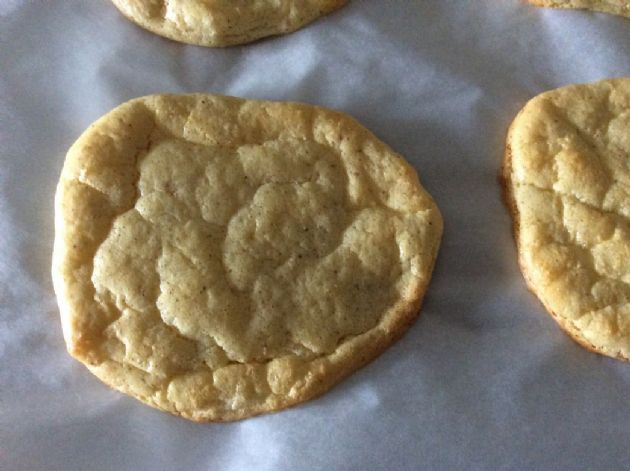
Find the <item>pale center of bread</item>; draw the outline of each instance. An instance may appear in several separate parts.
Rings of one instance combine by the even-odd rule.
[[[235,150],[200,145],[173,138],[155,143],[139,163],[138,197],[134,208],[119,216],[96,254],[92,279],[98,302],[114,304],[123,314],[107,330],[126,345],[125,361],[148,372],[154,362],[181,364],[200,360],[213,369],[229,362],[260,362],[290,354],[308,358],[332,352],[344,338],[373,329],[386,309],[398,299],[402,249],[397,242],[396,222],[405,218],[396,211],[381,204],[359,207],[348,198],[348,176],[337,155],[318,143],[287,139],[271,141],[261,145],[242,146]],[[160,337],[160,359],[152,346],[152,334]],[[165,344],[165,325],[173,348]]]

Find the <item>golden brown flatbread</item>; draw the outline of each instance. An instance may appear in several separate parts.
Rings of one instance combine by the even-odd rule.
[[[518,115],[510,128],[503,170],[509,204],[513,217],[521,268],[529,286],[564,330],[585,347],[608,356],[625,360],[630,359],[630,79],[624,78],[566,87],[544,93],[531,100]]]
[[[221,47],[251,42],[264,37],[292,32],[344,5],[349,0],[168,0],[112,0],[121,12],[133,22],[154,33],[181,42],[211,47]]]
[[[143,97],[124,104],[94,123],[69,150],[56,195],[56,233],[52,271],[68,350],[104,382],[148,404],[196,421],[238,419],[296,404],[323,393],[349,373],[374,358],[405,331],[417,315],[432,272],[442,230],[441,216],[431,197],[421,187],[414,169],[353,119],[341,113],[303,104],[264,102],[208,95]]]
[[[529,0],[530,3],[542,7],[563,8],[584,9],[624,16],[630,18],[630,1],[626,0]]]

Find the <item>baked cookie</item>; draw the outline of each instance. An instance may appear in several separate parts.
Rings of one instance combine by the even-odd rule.
[[[559,8],[563,8],[586,9],[629,17],[630,18],[630,0],[529,0],[530,3],[537,6]]]
[[[127,18],[153,33],[181,42],[211,47],[221,47],[251,42],[264,37],[292,32],[344,5],[349,0],[168,0],[111,0]]]
[[[509,130],[503,171],[507,197],[513,218],[521,268],[529,286],[564,330],[585,347],[605,355],[625,360],[630,359],[630,77],[565,87],[544,93],[531,100],[517,116]]]
[[[150,96],[129,101],[98,120],[70,148],[57,190],[53,276],[68,351],[104,382],[148,404],[196,421],[227,421],[285,408],[323,393],[348,374],[373,359],[405,331],[417,315],[432,272],[442,230],[441,215],[411,166],[362,126],[344,114],[304,104],[264,102],[208,95]]]

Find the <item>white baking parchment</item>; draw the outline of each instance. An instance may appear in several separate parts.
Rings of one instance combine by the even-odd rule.
[[[515,470],[548,469],[630,470],[630,365],[589,353],[565,336],[526,287],[518,268],[510,223],[497,180],[506,129],[524,102],[538,93],[567,84],[630,75],[630,20],[586,12],[538,9],[518,0],[352,0],[346,7],[296,33],[240,47],[216,50],[176,43],[148,33],[124,19],[108,0],[0,0],[0,471],[75,470]],[[66,150],[90,123],[127,99],[152,93],[200,91],[264,99],[301,101],[347,111],[409,160],[440,207],[445,220],[445,232],[437,266],[419,320],[397,344],[321,398],[286,411],[229,424],[195,424],[148,407],[105,386],[65,352],[49,271],[53,236],[53,195]]]

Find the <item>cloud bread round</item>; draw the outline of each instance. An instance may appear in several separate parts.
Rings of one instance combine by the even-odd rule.
[[[586,9],[613,14],[624,16],[630,18],[630,0],[529,0],[529,2],[535,5],[544,7],[563,8]]]
[[[564,330],[585,347],[608,356],[626,360],[630,359],[630,77],[561,88],[540,95],[529,102],[517,116],[509,131],[504,164],[504,174],[509,204],[512,210],[521,268],[529,286]]]
[[[255,101],[208,95],[143,97],[124,104],[94,123],[69,150],[56,194],[56,234],[53,261],[53,275],[68,351],[104,382],[151,405],[193,420],[231,420],[288,407],[324,392],[349,373],[374,358],[405,331],[416,317],[432,271],[442,231],[441,215],[430,196],[421,187],[415,172],[403,159],[347,115],[307,105]]]
[[[268,36],[292,32],[311,22],[317,18],[343,6],[349,0],[119,0],[112,0],[121,12],[131,20],[149,31],[174,40],[192,44],[213,47],[220,47],[250,42]]]

